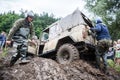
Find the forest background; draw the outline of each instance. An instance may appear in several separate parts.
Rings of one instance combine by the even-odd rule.
[[[103,22],[108,26],[112,39],[112,40],[116,40],[120,38],[120,0],[85,0],[86,4],[85,6],[86,8],[84,9],[88,10],[88,14],[91,14],[92,18],[90,19],[93,23],[94,26],[95,24],[95,18],[98,17],[98,16],[102,18]],[[35,13],[34,19],[33,23],[34,23],[35,34],[39,37],[42,32],[43,28],[44,30],[45,28],[61,18],[57,18],[53,15],[55,14],[50,14],[46,12],[41,12],[43,13]],[[1,13],[0,16],[0,32],[5,31],[8,35],[8,33],[12,26],[15,21],[20,18],[24,18],[25,12],[26,14],[26,10],[22,9],[20,10],[20,14],[15,13],[15,11],[9,11],[6,13]],[[69,12],[68,14],[70,14]]]

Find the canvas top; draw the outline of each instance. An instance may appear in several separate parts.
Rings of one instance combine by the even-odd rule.
[[[73,12],[73,13],[65,17],[60,20],[57,21],[49,26],[45,29],[42,31],[46,31],[45,32],[50,28],[55,26],[62,29],[63,32],[65,30],[71,28],[78,25],[83,24],[87,25],[91,27],[93,27],[92,23],[82,12],[77,9]]]

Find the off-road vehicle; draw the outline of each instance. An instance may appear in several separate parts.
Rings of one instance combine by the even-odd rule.
[[[59,20],[46,28],[46,29],[43,30],[43,33],[40,39],[39,47],[38,51],[38,55],[41,57],[51,58],[56,59],[59,63],[64,64],[70,63],[71,62],[80,58],[88,59],[92,58],[91,59],[95,58],[95,49],[94,45],[96,44],[96,41],[94,37],[90,34],[91,32],[89,31],[90,27],[93,27],[91,22],[81,11],[77,10],[76,9],[73,13],[60,20]],[[93,31],[92,33],[94,33]]]

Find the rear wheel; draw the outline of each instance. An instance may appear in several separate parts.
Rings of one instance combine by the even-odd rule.
[[[79,53],[77,49],[74,45],[70,44],[66,44],[62,45],[59,49],[57,53],[57,57],[56,55],[57,59],[57,61],[61,64],[68,64],[73,61],[79,59]]]

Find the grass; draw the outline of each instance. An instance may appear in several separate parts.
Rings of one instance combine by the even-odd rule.
[[[0,56],[0,58],[2,58],[6,56],[8,51],[7,48],[5,48],[1,51]]]
[[[111,60],[109,60],[107,61],[109,66],[119,72],[120,72],[120,65],[115,64],[115,62]]]

